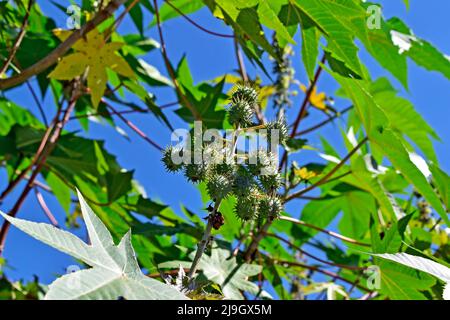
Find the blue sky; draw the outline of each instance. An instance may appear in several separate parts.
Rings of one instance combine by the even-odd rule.
[[[105,140],[107,150],[118,157],[118,161],[124,168],[135,171],[135,177],[144,186],[150,197],[171,205],[178,213],[181,202],[198,213],[203,206],[198,190],[184,181],[183,176],[166,173],[160,161],[160,153],[127,128],[123,127],[130,137],[131,141],[126,140],[110,127],[99,124],[91,124],[90,137]],[[177,63],[185,53],[196,82],[209,80],[226,73],[231,73],[236,68],[236,64],[232,40],[211,36],[197,29],[182,18],[178,18],[164,24],[164,33],[170,58]],[[417,109],[436,131],[443,141],[435,144],[441,166],[450,173],[450,125],[450,83],[440,74],[427,71],[409,62],[409,92],[402,91],[402,95],[411,100]],[[38,275],[43,282],[48,283],[74,262],[71,258],[40,243],[12,227],[4,255],[13,269],[4,270],[13,279],[31,279],[33,275]],[[412,28],[416,35],[431,42],[444,53],[450,54],[449,28],[447,23],[450,10],[450,2],[445,0],[411,1],[411,8],[408,12],[401,0],[381,0],[384,7],[383,13],[385,17],[399,16]],[[170,144],[170,131],[152,116],[130,115],[129,118],[161,145]],[[206,8],[190,16],[196,21],[211,30],[224,33],[231,33],[229,28],[213,18]],[[19,214],[20,218],[48,222],[34,198],[31,194]],[[18,104],[28,108],[38,116],[35,104],[25,89],[15,89],[7,92],[6,96]],[[64,27],[66,18],[61,12],[51,6],[50,1],[38,1],[45,13],[55,17],[58,26]],[[380,68],[365,52],[361,51],[362,60],[367,63],[373,77],[386,76],[387,72]],[[338,125],[331,125],[321,132],[332,143],[342,146]],[[318,85],[321,92],[333,93],[337,88],[337,84],[325,72]],[[159,51],[154,51],[143,57],[147,62],[157,67],[162,73],[166,73]],[[174,101],[173,91],[166,89],[154,89],[150,90],[158,97],[157,102],[162,104]],[[298,46],[293,60],[297,77],[301,82],[306,82]],[[65,213],[53,199],[45,195],[50,208],[63,226]],[[9,211],[22,188],[18,188],[0,207],[3,211]],[[131,22],[126,19],[120,28],[122,33],[137,32]],[[175,128],[187,126],[169,110],[168,116]],[[301,210],[301,201],[289,206],[289,212],[294,216],[298,216]],[[54,108],[48,94],[44,105],[51,115]],[[0,190],[6,183],[6,173],[0,170]],[[146,30],[146,36],[158,39],[155,28]],[[256,72],[264,79],[263,75],[247,63],[249,71],[253,76]],[[297,112],[302,94],[295,101],[292,112]],[[71,123],[68,128],[74,130],[80,127],[75,123]],[[69,0],[58,0],[62,5],[69,5]],[[318,139],[313,137],[311,143],[318,146]],[[343,108],[347,106],[338,102],[336,108]],[[401,89],[401,85],[393,79],[396,88]],[[84,230],[77,230],[77,234],[84,234]],[[32,81],[32,85],[37,87],[36,81]],[[310,123],[318,121],[314,118]]]

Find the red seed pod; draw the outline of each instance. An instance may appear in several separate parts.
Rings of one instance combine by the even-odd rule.
[[[220,212],[216,212],[216,213],[211,215],[210,217],[212,225],[215,230],[219,230],[221,226],[225,224],[224,218]]]

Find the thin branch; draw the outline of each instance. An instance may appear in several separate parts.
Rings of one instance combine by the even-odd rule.
[[[308,192],[312,190],[329,181],[332,177],[356,152],[369,140],[366,136],[358,145],[354,147],[354,149],[350,151],[350,153],[343,158],[340,163],[335,166],[334,168],[318,181],[312,185],[304,189],[287,196],[284,201],[287,202],[298,197],[303,195]]]
[[[37,161],[34,170],[29,179],[25,187],[9,214],[10,216],[15,217],[25,201],[29,193],[34,188],[34,183],[43,168],[48,157],[55,147],[62,133],[64,126],[68,122],[71,113],[75,107],[77,101],[80,96],[78,91],[79,89],[77,84],[75,82],[73,90],[72,96],[69,102],[69,106],[66,110],[61,120],[55,123],[54,129],[49,138],[44,137],[41,143],[41,145],[36,155]],[[0,256],[4,249],[7,236],[10,228],[10,223],[5,220],[0,230]],[[60,112],[61,108],[58,108],[58,113]]]
[[[73,120],[87,118],[99,116],[108,116],[112,115],[110,113],[106,111],[107,112],[100,112],[88,114],[71,116],[69,120]],[[151,112],[151,110],[147,109],[133,109],[129,110],[124,110],[118,111],[116,112],[123,115],[126,114],[130,114],[139,113],[146,114]],[[179,103],[180,102],[176,101],[159,106],[160,109],[165,109],[174,106],[178,105]]]
[[[38,189],[39,188],[34,187],[36,198],[39,204],[49,220],[55,227],[59,227],[59,226],[58,222],[54,216],[51,212],[47,205],[43,196]]]
[[[44,123],[47,128],[49,125],[47,118],[42,105],[39,100],[35,91],[29,82],[30,81],[27,81],[25,82],[37,106],[42,118]]]
[[[179,274],[179,270],[177,269],[173,269],[175,270],[171,270],[164,272],[160,272],[149,274],[148,273],[147,277],[154,278],[163,278],[163,276],[168,275],[172,276],[176,276]],[[189,272],[189,269],[185,268],[184,267],[184,272]]]
[[[91,20],[78,30],[74,30],[72,34],[61,44],[45,57],[31,66],[21,72],[21,73],[6,79],[0,80],[0,89],[3,90],[17,85],[25,81],[31,77],[42,72],[57,62],[59,58],[65,54],[77,41],[83,37],[90,31],[95,28],[113,14],[121,4],[122,4],[127,0],[112,0],[105,9],[101,11]]]
[[[124,117],[121,113],[117,112],[112,105],[111,105],[104,99],[100,100],[111,110],[113,114],[117,115],[128,127],[134,131],[142,138],[147,142],[160,151],[164,150],[164,149],[150,138],[140,129],[132,122]]]
[[[323,121],[304,130],[296,133],[296,136],[300,136],[311,132],[316,130],[331,122],[337,118],[338,118],[354,108],[351,106],[346,108],[345,109],[331,117]]]
[[[249,78],[246,69],[243,56],[242,55],[236,35],[234,37],[234,45],[236,57],[236,59],[238,63],[239,69],[242,79],[245,84],[249,84]],[[267,122],[262,112],[261,113],[261,108],[257,105],[255,105],[254,108],[255,113],[259,123],[261,125]]]
[[[268,230],[272,224],[274,220],[267,220],[266,222],[261,228],[258,232],[256,236],[255,236],[247,249],[244,254],[244,260],[248,262],[252,260],[252,257],[262,239],[263,239]]]
[[[234,35],[224,34],[212,31],[200,25],[193,20],[182,12],[181,10],[174,5],[168,0],[163,0],[179,14],[189,22],[196,27],[201,30],[211,35],[212,35],[224,38],[234,38]]]
[[[53,194],[53,192],[51,188],[47,185],[37,180],[35,180],[34,183],[35,187],[37,187],[49,193]],[[29,177],[25,177],[26,180],[29,180]]]
[[[29,21],[29,17],[31,10],[32,7],[34,3],[34,0],[30,0],[28,4],[27,10],[20,30],[18,35],[11,49],[10,53],[3,66],[0,70],[0,75],[4,74],[7,71],[10,64],[13,60],[17,52],[26,33],[26,29],[28,25]]]
[[[213,220],[212,218],[218,210],[220,206],[221,201],[219,200],[220,201],[216,201],[214,208],[210,215],[208,217],[208,222],[201,240],[198,246],[195,257],[194,258],[189,271],[188,276],[189,279],[192,279],[196,272],[202,256],[205,251],[208,244],[210,240],[212,228],[213,226]]]
[[[355,284],[354,282],[346,279],[333,272],[326,270],[324,270],[316,266],[312,266],[301,263],[288,261],[280,260],[274,260],[275,263],[282,265],[288,266],[299,267],[307,269],[324,274],[331,277],[339,280],[348,284],[353,285]],[[358,284],[355,286],[359,289],[366,292],[370,292],[370,290],[369,289]]]
[[[248,83],[248,77],[244,61],[236,36],[234,38],[234,45],[236,57],[236,59],[238,63],[240,73],[244,83]]]
[[[352,244],[358,245],[366,247],[370,247],[371,245],[366,243],[360,242],[354,239],[344,236],[332,231],[327,230],[300,220],[290,217],[286,216],[282,216],[278,219],[285,221],[291,222],[298,225],[313,229],[326,234],[330,236]]]
[[[153,0],[154,7],[157,21],[157,25],[161,46],[161,50],[164,62],[165,62],[166,68],[174,85],[177,92],[179,96],[183,101],[185,105],[191,112],[195,120],[202,120],[200,115],[197,110],[190,102],[185,96],[179,85],[176,75],[175,71],[173,69],[167,54],[166,44],[164,38],[161,25],[161,22],[157,0]]]
[[[58,110],[53,120],[52,119],[52,124],[48,127],[34,156],[29,166],[21,171],[15,179],[11,180],[5,189],[0,195],[0,204],[4,200],[7,195],[11,193],[20,182],[25,178],[27,174],[39,160],[41,157],[53,131],[60,116],[61,112],[61,108],[58,106]]]
[[[275,238],[281,241],[289,246],[295,250],[299,251],[302,254],[319,262],[332,266],[350,270],[364,270],[367,268],[363,267],[353,266],[338,264],[328,261],[327,261],[307,252],[298,246],[278,235],[271,233],[266,233],[267,236]]]
[[[134,0],[129,6],[125,8],[125,9],[119,16],[114,23],[106,32],[105,41],[107,41],[111,36],[114,30],[118,30],[117,29],[122,22],[125,17],[134,6],[139,3],[140,0]]]

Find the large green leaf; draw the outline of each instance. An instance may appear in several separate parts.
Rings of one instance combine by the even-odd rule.
[[[448,225],[450,222],[446,212],[443,207],[440,200],[422,172],[413,161],[410,154],[405,148],[401,141],[391,129],[387,129],[380,132],[375,132],[371,137],[370,141],[384,151],[386,155],[391,162],[404,176],[427,200]]]
[[[380,26],[370,27],[370,18],[367,14],[381,14],[381,8],[373,12],[373,3],[362,4],[358,4],[351,0],[337,0],[327,2],[328,7],[339,16],[344,17],[341,21],[362,43],[370,54],[376,59],[378,63],[392,74],[402,83],[404,87],[407,87],[407,60],[405,56],[399,54],[398,49],[391,40],[390,29],[387,24],[382,18],[382,16],[372,17],[375,19],[379,19]]]
[[[358,75],[362,75],[362,71],[358,55],[358,49],[353,40],[354,37],[352,32],[348,29],[342,21],[353,17],[353,12],[350,10],[340,10],[347,14],[343,15],[338,15],[332,2],[327,0],[296,0],[295,3],[298,8],[312,21],[313,21],[324,34],[328,43],[328,48],[332,55],[339,60],[344,62],[348,68]]]
[[[4,98],[0,98],[0,136],[6,135],[11,129],[14,125],[28,126],[29,125],[35,128],[45,128],[36,117],[27,110],[16,104]]]
[[[273,57],[278,58],[274,50],[274,49],[268,41],[264,34],[264,32],[260,22],[260,18],[256,9],[256,5],[260,0],[243,2],[224,0],[216,0],[215,2],[222,11],[223,15],[222,16],[226,23],[230,24],[233,28],[235,32],[243,38],[248,38],[267,52]],[[279,29],[282,25],[275,23]]]
[[[319,52],[319,47],[320,31],[314,22],[296,6],[290,3],[283,6],[279,13],[280,19],[292,32],[294,35],[300,25],[300,27],[302,38],[302,59],[308,76],[311,81],[314,77],[316,64],[317,64],[317,59]]]
[[[294,44],[296,43],[292,38],[285,26],[279,19],[277,15],[281,7],[277,6],[280,1],[266,0],[259,0],[257,11],[259,18],[260,22],[267,27],[275,31],[276,36],[278,40],[282,45],[288,42]]]
[[[247,264],[238,264],[235,257],[231,257],[231,251],[218,248],[211,251],[211,256],[203,255],[198,268],[200,268],[208,279],[220,285],[226,298],[240,300],[244,298],[240,292],[242,290],[257,295],[259,291],[258,286],[254,283],[248,281],[248,277],[254,276],[262,272],[262,266]]]
[[[131,233],[129,232],[124,236],[117,247],[114,243],[112,237],[107,228],[86,203],[79,192],[79,197],[84,220],[89,234],[90,245],[85,243],[74,235],[46,224],[31,222],[11,217],[0,212],[4,218],[18,228],[39,240],[90,265],[92,268],[71,273],[63,276],[51,284],[45,298],[51,299],[117,299],[121,297],[128,299],[187,299],[184,295],[168,285],[147,277],[142,273],[136,259],[131,242]]]
[[[327,200],[313,201],[309,202],[304,208],[301,214],[301,220],[316,226],[320,228],[326,228],[330,224],[340,211],[339,203],[341,199],[337,198],[325,199]],[[292,225],[292,233],[298,241],[306,242],[306,241],[314,236],[319,231],[313,229]]]
[[[426,274],[418,272],[390,262],[384,261],[378,261],[376,263],[381,273],[380,286],[379,292],[393,300],[426,300],[426,296],[422,292],[430,289],[435,283],[434,279]]]
[[[431,260],[416,256],[404,253],[397,253],[395,254],[376,254],[375,256],[395,262],[406,266],[410,268],[416,269],[434,276],[435,277],[446,283],[443,295],[444,300],[450,300],[450,268]]]
[[[358,239],[362,239],[367,232],[371,214],[376,210],[375,203],[375,199],[369,194],[364,192],[357,191],[353,192],[346,192],[341,198],[340,208],[343,210],[343,216],[340,220],[339,225],[339,229],[343,235]]]

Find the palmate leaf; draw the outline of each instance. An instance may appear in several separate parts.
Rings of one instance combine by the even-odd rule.
[[[392,261],[393,261],[406,266],[412,268],[425,272],[437,278],[446,283],[443,295],[444,300],[450,300],[450,268],[429,259],[426,259],[418,256],[414,256],[406,253],[397,253],[395,254],[374,254],[375,256]]]
[[[357,3],[352,0],[323,0],[324,4],[328,7],[330,11],[334,13],[336,17],[341,17],[340,22],[346,26],[350,33],[360,40],[369,53],[376,59],[378,63],[392,74],[402,83],[404,87],[407,87],[407,60],[405,56],[399,54],[398,49],[392,41],[388,26],[386,22],[382,20],[382,17],[374,17],[380,20],[380,28],[376,27],[369,27],[370,18],[373,18],[367,14],[377,14],[378,12],[370,11],[367,7],[373,8],[373,3]]]
[[[265,26],[275,31],[276,36],[279,43],[283,46],[287,43],[296,44],[289,33],[287,29],[279,19],[277,15],[282,7],[278,5],[282,2],[281,1],[265,0],[259,0],[257,12],[261,23]]]
[[[135,77],[134,72],[123,58],[114,53],[124,45],[122,43],[114,42],[107,43],[103,35],[99,33],[96,28],[87,34],[86,39],[81,39],[77,41],[73,47],[77,51],[65,57],[59,62],[57,66],[48,76],[58,80],[70,80],[82,74],[87,67],[89,67],[87,82],[91,92],[91,100],[94,107],[97,107],[105,91],[108,79],[107,74],[107,68],[126,77]],[[70,34],[70,32],[64,31],[57,31],[57,36],[62,40],[66,39]]]
[[[379,177],[374,175],[374,173],[368,170],[364,161],[362,157],[355,157],[356,158],[352,161],[351,174],[343,179],[345,182],[368,192],[376,199],[379,207],[383,214],[387,217],[394,218],[399,215],[395,212],[395,208],[389,198],[387,191],[383,185]]]
[[[349,10],[341,10],[340,12],[347,14],[338,16],[335,9],[331,4],[334,2],[325,0],[296,0],[294,3],[310,20],[314,22],[319,29],[324,33],[328,43],[328,49],[336,59],[344,62],[346,66],[358,75],[362,75],[362,71],[358,55],[358,49],[354,42],[354,33],[348,29],[342,21],[353,18],[351,7],[348,7]]]
[[[259,287],[254,283],[248,281],[248,277],[258,275],[262,270],[262,266],[249,264],[238,264],[235,257],[231,257],[231,252],[224,249],[217,248],[211,251],[211,256],[203,255],[199,265],[199,267],[207,278],[215,283],[219,284],[226,298],[241,300],[243,297],[239,290],[248,292],[255,295],[259,293]],[[268,293],[264,293],[264,297],[268,297]]]
[[[235,1],[225,0],[216,0],[217,4],[228,14],[231,19],[239,24],[239,22],[240,9],[248,12],[254,8],[256,8],[257,16],[260,23],[270,29],[274,30],[278,41],[283,46],[287,43],[295,44],[295,43],[286,27],[279,18],[278,14],[281,9],[282,1],[266,0]],[[246,26],[243,30],[248,30]],[[245,21],[241,20],[241,23]],[[243,27],[245,24],[241,24]]]
[[[319,51],[319,46],[320,32],[315,23],[310,19],[296,6],[290,3],[282,6],[278,15],[280,20],[287,28],[292,36],[294,36],[300,26],[302,37],[302,59],[308,76],[311,81],[313,79]]]
[[[85,243],[77,237],[70,233],[56,228],[48,224],[36,223],[11,217],[0,212],[2,216],[12,224],[24,232],[41,241],[88,264],[92,269],[83,270],[62,276],[50,285],[45,299],[117,299],[121,297],[128,299],[187,299],[184,295],[168,285],[147,277],[141,272],[131,242],[131,233],[129,232],[123,237],[118,246],[114,244],[111,234],[103,223],[95,214],[87,204],[80,193],[78,193],[83,216],[87,229],[91,245]]]
[[[340,211],[339,202],[341,201],[338,196],[334,198],[332,198],[319,201],[311,201],[306,204],[301,214],[301,220],[316,226],[320,228],[325,228],[333,221]],[[303,243],[315,236],[318,232],[317,230],[309,228],[299,226],[294,224],[292,227],[292,233],[297,240]],[[316,213],[320,212],[320,214]]]
[[[199,268],[207,279],[217,284],[221,287],[222,292],[227,299],[240,300],[244,298],[240,291],[244,291],[263,298],[272,298],[268,293],[261,289],[254,283],[248,280],[249,277],[256,276],[262,272],[262,266],[253,264],[239,263],[229,250],[223,249],[218,247],[214,247],[211,252],[211,256],[203,254],[199,263]],[[180,268],[178,267],[188,268],[192,265],[190,261],[181,261],[177,260],[159,264],[158,268]]]
[[[219,18],[224,20],[227,24],[231,25],[238,36],[242,39],[250,39],[255,44],[263,49],[271,55],[272,57],[277,58],[277,56],[274,49],[268,41],[264,34],[256,8],[256,6],[259,0],[243,1],[215,0],[214,2],[210,2],[208,5],[213,14]],[[244,51],[250,48],[250,46],[244,44],[243,47]],[[255,58],[259,55],[252,51],[253,58]]]
[[[379,261],[375,263],[380,269],[380,286],[379,290],[380,294],[387,296],[392,300],[426,300],[427,298],[423,292],[430,290],[432,286],[436,283],[435,279],[428,275],[391,262],[387,261]]]

